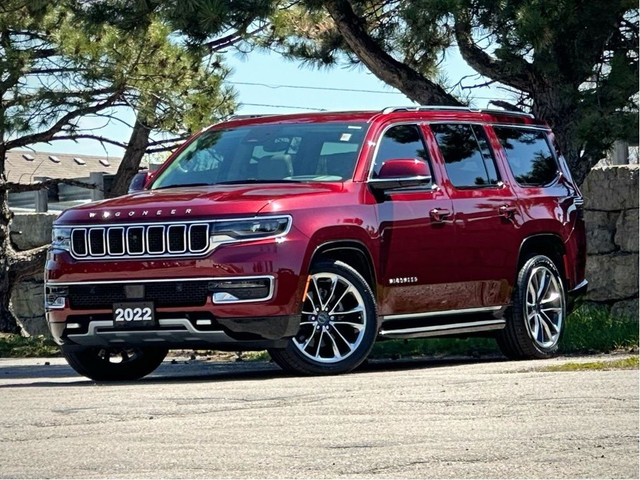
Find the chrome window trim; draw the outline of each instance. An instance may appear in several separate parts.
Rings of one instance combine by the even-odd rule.
[[[447,169],[447,163],[442,152],[441,148],[436,139],[436,144],[443,161],[443,165],[448,178],[451,184],[455,190],[489,189],[494,188],[498,189],[504,186],[503,177],[495,151],[492,146],[490,138],[488,136],[484,127],[488,125],[493,127],[493,124],[482,122],[448,121],[441,120],[443,121],[433,121],[426,122],[426,126],[435,125],[469,125],[482,127],[484,134],[491,156],[491,160],[498,176],[500,177],[496,183],[476,186],[458,186],[454,185]],[[484,163],[485,159],[475,130],[471,127],[471,131],[473,135]],[[431,130],[432,135],[435,137],[435,133]]]
[[[556,165],[556,175],[548,184],[539,185],[521,184],[515,177],[508,156],[507,152],[499,138],[497,132],[493,132],[497,139],[503,151],[507,167],[508,167],[516,185],[521,188],[548,188],[553,186],[558,183],[563,174],[559,158],[558,158],[556,150],[554,146],[550,141],[549,135],[550,129],[548,128],[528,128],[530,130],[535,130],[544,133],[543,139],[547,146]],[[525,130],[527,128],[519,125],[499,124],[492,124],[491,127],[507,128]]]
[[[549,132],[550,128],[545,126],[539,125],[512,124],[496,123],[488,123],[486,124],[493,127],[497,127],[516,128],[521,129],[536,130],[545,132]]]
[[[384,178],[382,179],[372,179],[367,182],[369,183],[377,183],[393,181],[420,181],[424,180],[424,181],[433,179],[432,178],[432,176],[416,176],[412,177],[401,177],[389,179]],[[431,187],[424,187],[427,189],[431,189]]]
[[[418,127],[422,142],[426,152],[429,154],[427,143],[421,130],[421,126],[427,124],[426,120],[410,121],[405,121],[395,122],[386,126],[379,135],[376,141],[367,178],[365,184],[377,179],[372,178],[376,160],[379,151],[381,140],[389,129],[397,126],[408,125],[414,125]],[[437,185],[436,178],[434,174],[433,162],[429,155],[429,158],[424,159],[428,165],[432,180],[432,185]],[[405,178],[398,178],[397,180],[402,180]]]

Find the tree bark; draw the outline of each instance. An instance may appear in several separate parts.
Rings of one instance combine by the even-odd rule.
[[[439,85],[431,81],[418,72],[401,62],[395,59],[380,47],[367,32],[363,25],[364,23],[355,13],[347,0],[335,0],[323,3],[349,47],[369,70],[381,80],[399,90],[412,100],[422,105],[463,105],[454,96],[448,93]]]
[[[140,114],[138,114],[128,145],[115,177],[115,181],[105,196],[110,198],[126,194],[132,179],[138,172],[141,161],[149,145],[149,140],[151,128],[147,123],[140,120]]]

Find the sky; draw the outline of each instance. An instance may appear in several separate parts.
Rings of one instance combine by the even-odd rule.
[[[363,67],[349,68],[336,67],[329,69],[319,69],[303,66],[298,62],[286,60],[277,54],[255,51],[245,55],[228,52],[225,62],[232,70],[229,80],[236,91],[239,104],[236,114],[273,114],[300,113],[306,111],[375,110],[391,106],[404,106],[415,105],[405,95],[385,84]],[[36,151],[121,157],[124,149],[111,145],[104,145],[92,140],[78,140],[77,142],[63,141],[33,145]],[[134,118],[132,112],[122,109],[117,112],[118,121],[111,121],[107,126],[102,118],[83,119],[83,126],[97,129],[94,133],[121,141],[128,140]],[[465,76],[474,74],[454,49],[450,49],[441,71],[451,83],[455,83]],[[486,109],[490,99],[508,98],[505,92],[494,87],[474,89],[472,106]],[[481,83],[476,79],[468,78],[464,84]]]

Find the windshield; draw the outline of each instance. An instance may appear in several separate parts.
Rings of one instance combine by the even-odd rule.
[[[366,123],[346,123],[280,124],[250,126],[205,132],[187,146],[158,177],[151,188],[155,189],[194,185],[273,182],[335,182],[351,178],[366,131]]]

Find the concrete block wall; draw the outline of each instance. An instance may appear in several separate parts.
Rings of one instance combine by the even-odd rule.
[[[592,169],[581,188],[585,201],[585,217],[587,228],[587,277],[590,282],[586,300],[590,302],[611,308],[613,315],[627,315],[637,319],[639,306],[638,302],[639,232],[639,165],[629,165],[609,166]]]
[[[33,335],[49,335],[44,316],[44,300],[43,275],[38,275],[15,284],[12,294],[11,301],[13,310],[17,315],[24,334]],[[16,213],[10,225],[11,238],[15,246],[22,251],[48,244],[51,240],[51,231],[52,223],[58,215],[57,213]]]

